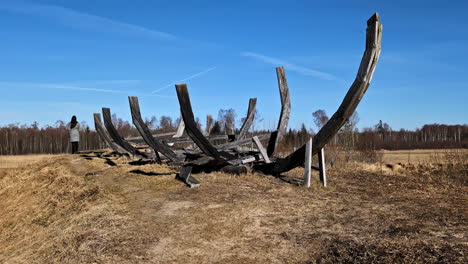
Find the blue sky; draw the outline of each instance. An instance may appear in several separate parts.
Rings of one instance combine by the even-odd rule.
[[[380,14],[383,27],[382,53],[372,83],[358,108],[360,128],[372,126],[381,119],[395,129],[413,129],[427,123],[468,124],[468,5],[461,1],[391,1],[331,1],[326,7],[319,1],[152,1],[89,0],[71,1],[60,0],[14,1],[1,0],[0,5],[0,23],[2,27],[2,40],[0,44],[0,125],[38,121],[40,125],[54,124],[56,120],[69,120],[72,114],[92,125],[92,114],[105,106],[124,119],[131,120],[127,95],[139,96],[143,117],[167,115],[178,117],[179,113],[174,83],[187,82],[195,114],[204,122],[206,114],[216,115],[220,108],[235,108],[239,119],[246,113],[249,97],[258,97],[257,108],[264,121],[259,128],[273,128],[278,120],[280,105],[275,68],[284,64],[292,99],[291,127],[298,128],[302,122],[313,128],[311,112],[323,108],[331,116],[337,108],[355,77],[364,48],[366,21],[375,11]]]

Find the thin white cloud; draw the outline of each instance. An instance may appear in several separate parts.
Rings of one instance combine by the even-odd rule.
[[[307,76],[311,76],[316,77],[327,80],[334,80],[337,78],[336,77],[328,73],[296,65],[283,60],[278,59],[251,52],[242,52],[241,55],[246,57],[250,57],[273,65],[278,66],[282,65],[283,66],[288,70],[294,71]]]
[[[208,69],[192,75],[188,77],[181,80],[176,81],[169,84],[161,88],[157,89],[153,91],[152,90],[152,94],[163,90],[169,88],[174,85],[177,84],[185,82],[189,80],[197,77],[207,73],[211,71],[216,69],[218,67],[212,67]]]
[[[88,91],[97,92],[112,93],[128,93],[128,91],[116,90],[91,87],[85,87],[73,85],[63,84],[41,83],[32,83],[12,82],[0,82],[0,87],[4,88],[27,89],[31,88],[44,89],[60,89],[65,90]]]
[[[128,23],[122,22],[108,18],[76,11],[72,9],[62,7],[53,5],[37,4],[26,2],[10,2],[8,3],[0,3],[0,9],[2,9],[10,12],[44,17],[58,21],[60,23],[77,28],[82,29],[100,32],[108,32],[132,34],[139,34],[151,37],[170,40],[178,38],[175,35],[168,33]]]

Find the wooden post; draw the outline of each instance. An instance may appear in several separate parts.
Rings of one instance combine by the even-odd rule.
[[[185,129],[185,124],[183,119],[181,115],[179,122],[176,134],[173,135],[173,138],[178,138],[182,137],[183,133]]]
[[[312,158],[312,139],[309,139],[307,143],[306,144],[305,161],[304,164],[304,186],[308,188],[310,187],[311,182]]]
[[[256,98],[250,98],[249,103],[247,115],[241,128],[238,137],[238,139],[244,139],[253,122],[255,114],[256,104]]]
[[[326,174],[325,157],[324,148],[321,148],[319,152],[318,153],[319,171],[320,175],[320,180],[325,188],[327,185]]]
[[[270,159],[269,158],[265,149],[261,143],[258,137],[259,136],[255,136],[252,138],[254,143],[255,143],[261,155],[265,161],[267,163],[271,163]]]
[[[291,111],[291,107],[289,90],[285,73],[283,66],[276,68],[279,89],[281,102],[281,109],[280,116],[278,124],[277,129],[273,134],[273,136],[270,140],[267,146],[267,155],[272,156],[275,152],[276,148],[280,142],[286,132],[289,120],[289,116]]]

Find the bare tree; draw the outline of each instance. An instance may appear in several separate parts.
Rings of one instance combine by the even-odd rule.
[[[236,115],[235,110],[231,108],[232,109],[220,109],[218,113],[218,121],[220,124],[221,128],[224,128],[226,133],[229,134],[234,134],[235,130],[235,121]]]
[[[172,123],[172,118],[168,116],[161,116],[160,121],[160,126],[159,124],[160,129],[164,132],[168,132],[172,130],[174,130],[173,121]]]
[[[319,130],[328,122],[329,118],[326,113],[325,110],[321,109],[318,110],[312,113],[313,119],[314,117],[314,122],[317,127]]]

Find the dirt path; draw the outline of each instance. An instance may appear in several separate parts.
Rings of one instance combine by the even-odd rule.
[[[56,166],[65,168],[85,186],[98,186],[99,192],[96,197],[83,205],[74,218],[66,220],[72,231],[67,239],[57,240],[61,243],[74,244],[73,248],[59,248],[55,255],[51,254],[47,263],[302,263],[422,263],[466,263],[465,253],[468,249],[467,211],[468,206],[467,187],[459,184],[444,183],[423,177],[382,175],[360,171],[351,172],[329,171],[329,187],[324,189],[316,181],[309,190],[272,177],[256,174],[235,176],[218,173],[196,175],[203,185],[191,190],[175,179],[175,172],[168,167],[156,165],[129,165],[126,160],[115,160],[111,162],[98,158],[65,155],[59,158]],[[291,172],[290,177],[301,177],[301,170]]]

